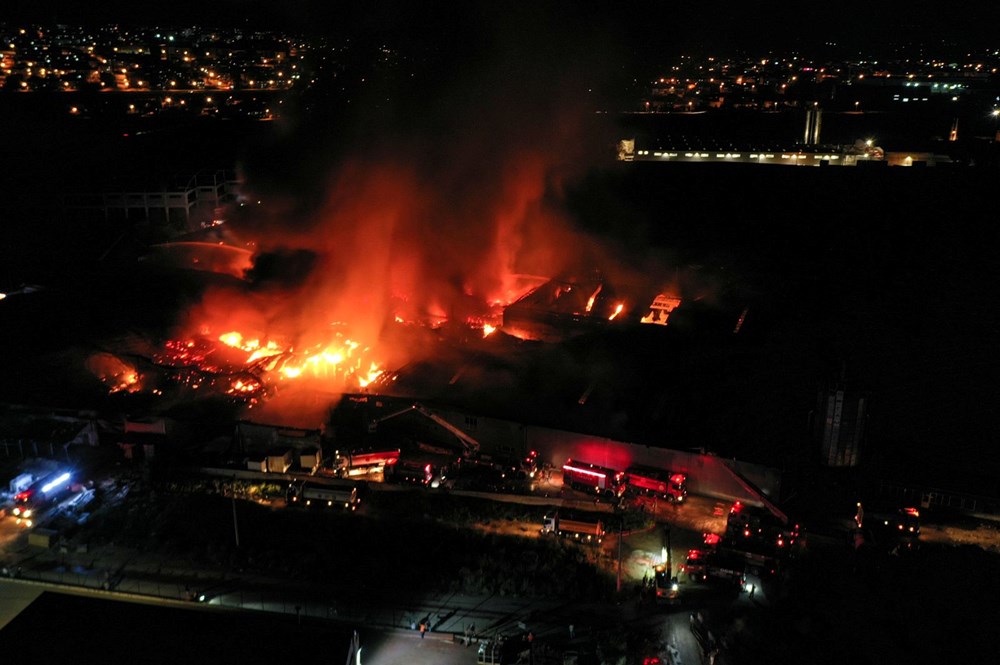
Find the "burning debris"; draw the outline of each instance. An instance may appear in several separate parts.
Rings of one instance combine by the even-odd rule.
[[[85,363],[88,370],[104,383],[110,393],[117,393],[121,392],[132,393],[139,391],[142,387],[140,374],[134,365],[112,354],[104,352],[99,352],[91,355]]]
[[[276,338],[248,337],[237,331],[230,331],[217,336],[206,334],[185,340],[168,340],[154,359],[158,365],[173,369],[175,379],[193,389],[208,387],[252,405],[275,392],[283,382],[321,380],[325,387],[335,387],[341,390],[365,388],[384,375],[385,369],[372,358],[369,348],[336,331],[327,343],[308,346],[297,346]]]

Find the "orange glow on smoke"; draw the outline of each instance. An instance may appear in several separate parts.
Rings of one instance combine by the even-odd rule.
[[[235,280],[215,282],[180,319],[172,336],[177,340],[154,361],[171,369],[186,386],[219,389],[247,402],[258,400],[278,414],[321,415],[338,393],[387,388],[399,368],[449,350],[447,346],[490,337],[501,325],[504,307],[559,274],[610,263],[605,244],[574,229],[564,213],[565,186],[585,170],[591,157],[579,135],[596,129],[573,113],[553,117],[553,126],[526,132],[523,127],[484,131],[481,116],[466,127],[467,114],[460,114],[446,141],[429,145],[422,137],[363,148],[365,152],[341,156],[322,185],[323,200],[304,208],[298,197],[269,192],[264,205],[246,209],[225,226],[227,241],[253,250],[251,266]],[[203,261],[209,247],[183,247]],[[588,305],[609,314],[595,292]],[[192,374],[183,374],[189,366],[212,375]],[[253,177],[246,179],[246,195],[252,195]],[[293,400],[309,405],[296,412]],[[491,349],[498,335],[482,346]]]

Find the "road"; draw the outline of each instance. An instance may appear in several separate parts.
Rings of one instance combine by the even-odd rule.
[[[746,594],[725,593],[681,579],[680,601],[670,606],[640,605],[636,599],[642,581],[663,558],[666,525],[670,528],[670,559],[676,576],[688,550],[701,546],[703,532],[719,532],[724,528],[729,503],[692,495],[684,505],[650,502],[646,509],[658,520],[656,527],[624,535],[621,543],[623,599],[620,604],[567,604],[554,599],[446,595],[442,596],[344,599],[319,588],[255,574],[192,567],[189,562],[172,560],[155,552],[139,552],[110,547],[80,551],[41,550],[26,546],[27,532],[9,518],[0,520],[0,542],[6,542],[7,562],[22,567],[24,577],[59,585],[70,585],[100,592],[107,584],[121,592],[178,600],[205,596],[204,603],[215,607],[259,611],[361,626],[368,641],[365,663],[474,663],[475,648],[454,642],[473,623],[481,635],[534,633],[537,647],[589,649],[591,632],[621,623],[644,628],[658,636],[664,650],[658,655],[666,662],[701,665],[701,651],[690,630],[689,617],[694,611],[728,610],[735,603],[747,603]],[[583,494],[552,485],[550,498],[593,503]],[[617,567],[618,539],[614,534],[604,543],[604,564]],[[434,628],[422,641],[414,626],[424,619]],[[570,645],[568,625],[576,626],[577,642]],[[767,602],[763,589],[754,600],[759,605]]]
[[[417,665],[470,665],[476,662],[476,645],[467,646],[455,642],[450,636],[428,634],[425,638],[421,639],[418,632],[386,631],[366,631],[362,644],[363,664],[368,665],[398,665],[402,663]]]
[[[651,613],[646,608],[636,613],[629,602],[622,607],[570,605],[557,600],[462,596],[354,600],[336,599],[319,589],[255,575],[235,575],[232,571],[196,569],[186,562],[173,561],[156,553],[107,548],[80,552],[38,549],[26,546],[27,531],[8,518],[0,521],[0,540],[7,542],[8,561],[23,568],[24,577],[56,584],[99,590],[108,585],[122,592],[174,599],[196,598],[204,593],[206,604],[236,609],[253,610],[347,622],[387,631],[382,648],[393,657],[412,649],[417,662],[446,662],[442,651],[454,652],[461,662],[470,662],[474,646],[459,648],[451,642],[453,634],[462,635],[471,623],[482,635],[516,634],[529,629],[538,639],[538,645],[566,646],[569,624],[575,624],[578,633],[585,636],[590,628],[615,624],[616,616],[664,631],[664,639],[673,639],[692,663],[693,653],[675,633],[675,619],[661,608]],[[688,548],[699,545],[703,531],[717,531],[729,507],[711,499],[692,497],[683,507],[662,503],[655,506],[657,519],[671,522],[672,561],[682,562]],[[662,528],[625,535],[622,544],[624,590],[637,589],[642,579],[660,559],[663,541]],[[429,619],[435,629],[419,644],[419,632],[409,629],[423,619]],[[549,488],[569,501],[594,502],[583,494],[560,488]],[[617,559],[617,538],[609,538],[605,544],[606,560]]]

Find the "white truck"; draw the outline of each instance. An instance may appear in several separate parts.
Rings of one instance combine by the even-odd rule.
[[[579,542],[590,544],[600,544],[603,540],[605,533],[604,525],[600,519],[591,516],[562,514],[558,511],[552,511],[544,516],[541,532],[543,534],[550,534],[570,538]]]
[[[287,492],[287,500],[289,505],[300,505],[306,507],[341,507],[347,510],[355,511],[360,503],[360,499],[358,495],[358,483],[348,480],[331,480],[320,483],[313,481],[301,481],[290,485]]]

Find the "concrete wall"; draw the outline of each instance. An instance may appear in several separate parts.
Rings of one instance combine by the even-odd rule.
[[[734,469],[759,488],[766,497],[776,502],[780,492],[780,470],[736,460],[724,460],[716,456],[648,446],[548,428],[521,424],[500,419],[469,415],[461,412],[436,408],[431,410],[478,441],[484,453],[504,453],[522,455],[534,449],[541,460],[559,468],[569,458],[622,470],[633,464],[643,464],[687,473],[689,492],[722,499],[760,505],[759,499],[747,490],[728,469]]]

